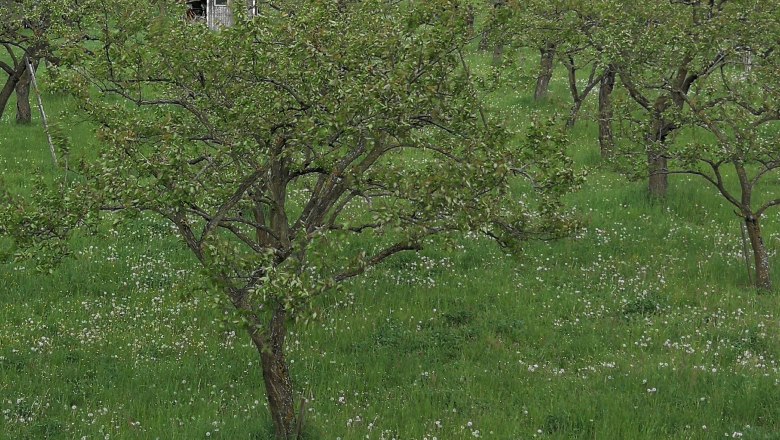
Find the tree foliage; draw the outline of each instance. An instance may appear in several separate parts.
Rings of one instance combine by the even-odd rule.
[[[669,147],[667,154],[673,161],[669,172],[696,174],[716,188],[721,195],[744,221],[754,256],[757,288],[766,291],[772,290],[768,252],[762,236],[760,222],[766,211],[780,203],[780,198],[773,194],[767,194],[761,184],[780,169],[780,148],[777,143],[780,131],[780,21],[773,6],[763,2],[751,2],[747,5],[729,3],[724,5],[717,22],[711,30],[712,50],[717,50],[720,58],[716,71],[701,78],[695,87],[683,96],[685,106],[668,117],[697,135],[693,142],[676,142]],[[729,169],[737,179],[728,179]]]
[[[561,211],[560,197],[578,181],[563,153],[566,138],[539,122],[521,140],[507,132],[483,109],[463,51],[468,42],[469,11],[454,1],[406,2],[365,1],[345,3],[310,1],[282,1],[260,8],[255,18],[239,17],[235,26],[215,32],[179,19],[184,10],[175,1],[166,6],[169,14],[150,19],[145,10],[120,2],[101,5],[86,46],[65,52],[60,74],[98,129],[101,146],[97,159],[84,159],[76,170],[78,177],[39,192],[38,200],[9,200],[5,223],[20,247],[35,246],[49,254],[58,248],[42,244],[61,238],[105,212],[130,214],[149,211],[168,221],[210,277],[240,313],[262,360],[265,384],[277,437],[290,439],[295,425],[293,389],[283,351],[288,319],[306,314],[311,300],[398,253],[419,250],[434,236],[450,237],[465,232],[480,232],[510,247],[531,238],[556,236],[573,224]],[[68,194],[66,203],[49,204],[53,191]]]
[[[17,122],[28,123],[31,119],[29,100],[29,92],[31,79],[30,68],[36,69],[40,61],[57,62],[57,50],[72,39],[68,37],[79,33],[81,26],[81,20],[89,10],[88,5],[92,2],[68,2],[57,0],[43,2],[35,0],[1,0],[0,6],[3,16],[0,22],[0,44],[4,52],[0,56],[0,70],[5,74],[6,79],[0,93],[0,117],[2,116],[11,97],[16,93],[17,97]]]

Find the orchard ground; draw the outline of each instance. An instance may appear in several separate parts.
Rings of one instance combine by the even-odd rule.
[[[589,176],[582,190],[567,199],[585,224],[573,237],[558,241],[529,243],[521,256],[512,256],[476,235],[447,248],[433,246],[420,255],[400,255],[316,304],[322,318],[295,325],[287,342],[296,388],[312,398],[304,408],[311,438],[335,439],[572,438],[733,438],[780,439],[780,294],[756,294],[746,274],[739,219],[713,190],[695,177],[673,176],[669,199],[662,203],[647,200],[644,182],[629,182],[600,163],[593,112],[587,109],[571,134],[571,153]],[[195,262],[160,221],[143,216],[129,225],[105,226],[99,236],[74,239],[74,255],[46,274],[23,262],[0,266],[0,437],[12,439],[198,439],[265,439],[270,433],[258,357],[244,332],[226,323],[231,314],[218,297],[207,292]],[[30,188],[33,174],[53,174],[42,125],[15,126],[11,107],[0,123],[0,171],[3,181],[22,194]],[[47,111],[65,128],[75,147],[89,151],[95,132],[79,122],[64,98],[46,95]],[[530,82],[526,87],[503,91],[494,103],[522,127],[533,108]],[[559,71],[553,82],[554,93],[540,111],[567,113],[565,80]],[[766,241],[777,267],[778,211],[765,218]],[[768,180],[763,189],[777,191],[780,182]]]

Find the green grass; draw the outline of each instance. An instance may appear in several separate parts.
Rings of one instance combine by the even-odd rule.
[[[674,176],[667,203],[649,202],[642,182],[632,183],[599,165],[594,124],[585,115],[572,134],[572,153],[578,164],[591,170],[585,187],[568,200],[587,225],[575,237],[551,243],[530,243],[522,256],[511,257],[484,239],[464,236],[451,251],[431,248],[418,257],[402,255],[317,304],[323,319],[294,326],[287,342],[297,389],[315,396],[305,409],[312,439],[420,439],[483,438],[704,439],[731,437],[780,439],[780,296],[758,295],[750,288],[742,258],[738,219],[712,189],[693,177]],[[244,333],[223,324],[227,311],[206,292],[195,262],[162,224],[145,216],[134,223],[106,230],[101,236],[75,239],[75,255],[50,274],[39,274],[22,262],[0,268],[0,437],[12,439],[72,438],[151,439],[265,439],[269,428],[258,358]],[[32,173],[52,173],[41,125],[17,127],[8,113],[0,123],[0,173],[12,190],[24,193]],[[500,106],[512,105],[518,126],[532,106],[525,89],[504,94]],[[565,79],[557,75],[545,111],[566,110]],[[770,213],[764,224],[766,238],[776,264],[778,213]],[[90,129],[56,115],[69,128],[71,138],[91,144]],[[46,97],[53,116],[68,106],[64,99]]]

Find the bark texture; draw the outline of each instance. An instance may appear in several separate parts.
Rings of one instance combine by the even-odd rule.
[[[475,11],[473,5],[469,4],[467,7],[467,17],[466,15],[468,33],[469,37],[473,36],[475,32]]]
[[[652,123],[646,136],[647,144],[648,184],[648,190],[651,197],[660,199],[666,197],[668,193],[668,159],[666,155],[666,139],[671,132],[676,129],[675,125],[666,121],[663,116],[663,112],[670,107],[670,100],[666,97],[661,97],[657,99],[653,108],[653,118]]]
[[[0,92],[0,118],[2,118],[8,103],[16,88],[18,81],[25,71],[24,64],[19,63],[9,75],[4,86]]]
[[[568,74],[569,88],[573,103],[570,111],[570,115],[567,121],[567,128],[571,129],[576,123],[583,104],[593,89],[600,83],[602,76],[597,76],[597,72],[600,67],[595,63],[591,66],[590,73],[584,88],[580,92],[577,82],[577,71],[580,70],[577,66],[573,57],[569,55],[564,61]]]
[[[656,198],[665,198],[668,193],[668,165],[666,156],[664,154],[663,141],[654,141],[648,149],[648,157],[647,161],[649,174],[648,189],[650,196]]]
[[[761,291],[772,291],[772,286],[768,253],[762,238],[759,219],[752,216],[744,218],[754,257],[756,281],[756,288]]]
[[[489,48],[490,44],[490,33],[487,27],[483,29],[478,47],[479,51],[485,51]]]
[[[274,427],[276,440],[293,440],[296,435],[296,417],[294,408],[293,387],[284,351],[284,342],[286,335],[286,312],[280,306],[274,313],[269,327],[265,331],[258,326],[250,330],[250,335],[255,346],[260,354],[264,381],[272,420]]]
[[[644,96],[631,77],[630,73],[620,66],[620,77],[630,96],[650,114],[651,122],[646,138],[647,146],[647,158],[649,179],[648,186],[650,197],[665,198],[668,192],[668,170],[665,141],[669,134],[680,127],[673,121],[667,120],[665,113],[671,109],[681,110],[686,102],[686,97],[692,85],[703,75],[722,61],[720,56],[714,60],[712,65],[706,68],[691,70],[691,65],[693,58],[692,53],[686,53],[680,60],[675,74],[672,78],[668,92],[663,93],[653,101]]]
[[[534,96],[534,100],[538,101],[545,98],[547,96],[549,89],[549,84],[553,75],[554,61],[556,48],[554,44],[549,43],[540,49],[540,69],[538,74]]]
[[[4,86],[0,92],[0,118],[2,118],[6,107],[14,91],[16,86],[17,80],[14,76],[10,76],[6,81]]]
[[[17,107],[16,122],[22,124],[27,124],[31,123],[31,110],[29,97],[31,80],[29,72],[26,69],[15,86],[15,90],[17,98]]]

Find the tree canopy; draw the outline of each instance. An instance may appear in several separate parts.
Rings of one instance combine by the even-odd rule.
[[[234,26],[216,32],[169,15],[152,18],[144,11],[122,3],[104,5],[105,16],[97,16],[88,47],[67,52],[60,74],[98,129],[101,147],[96,159],[85,158],[61,187],[39,192],[37,207],[11,200],[6,221],[21,246],[55,249],[47,244],[106,212],[130,214],[147,211],[167,219],[215,284],[239,312],[262,359],[266,390],[278,438],[291,438],[295,423],[292,386],[283,352],[287,320],[305,313],[311,300],[400,252],[420,250],[432,237],[471,232],[482,233],[509,247],[528,239],[555,236],[573,224],[561,211],[559,198],[578,182],[564,153],[565,138],[540,121],[521,136],[506,130],[484,109],[463,51],[468,41],[468,10],[450,1],[412,2],[362,1],[346,5],[314,1],[280,2],[259,9],[255,18],[240,17]],[[50,203],[61,190],[70,203]],[[174,2],[168,8],[177,15],[182,7]]]

